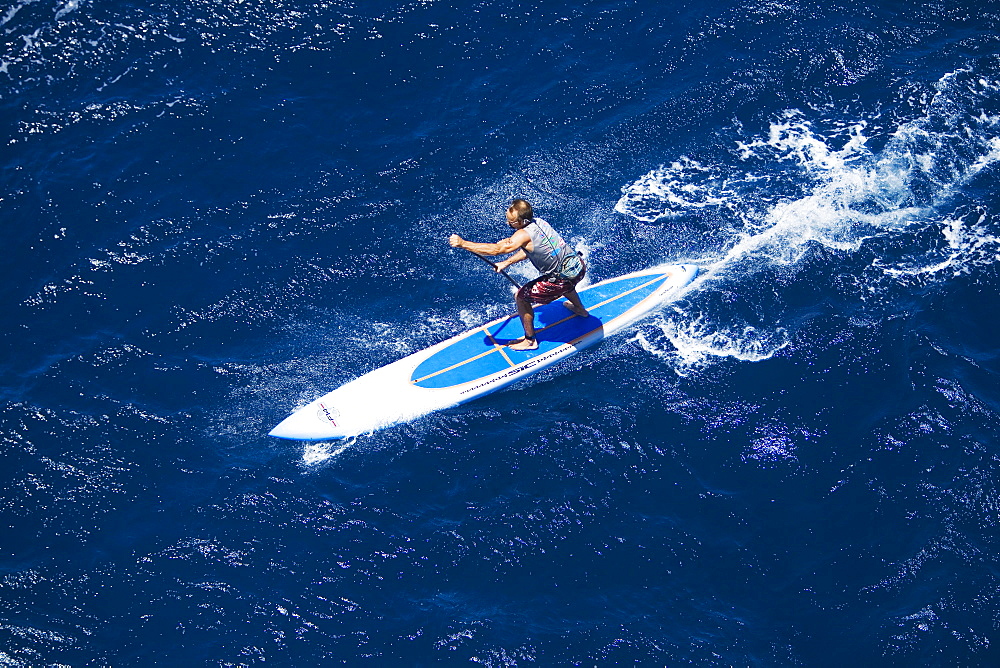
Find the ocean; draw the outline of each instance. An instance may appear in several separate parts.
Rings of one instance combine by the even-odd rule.
[[[1000,666],[1000,347],[997,343],[1000,227],[1000,6],[996,2],[755,0],[678,2],[456,0],[99,2],[91,0],[14,0],[0,7],[0,122],[4,131],[0,207],[5,234],[0,365],[0,665],[5,666],[683,666]],[[353,378],[513,310],[510,286],[474,258],[447,245],[450,233],[483,242],[508,236],[503,213],[513,198],[524,198],[587,257],[591,282],[667,263],[697,263],[702,272],[683,297],[612,338],[521,383],[471,403],[344,441],[297,442],[266,435],[288,413]]]

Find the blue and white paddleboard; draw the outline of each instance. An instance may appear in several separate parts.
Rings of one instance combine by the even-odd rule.
[[[564,306],[564,299],[535,308],[537,350],[515,351],[502,345],[523,335],[519,318],[514,315],[495,320],[363,375],[292,413],[269,433],[274,437],[305,440],[344,438],[370,432],[466,402],[502,388],[574,354],[638,320],[662,304],[677,298],[697,274],[697,266],[684,264],[669,266],[628,274],[577,290],[590,315],[585,318],[574,314]]]

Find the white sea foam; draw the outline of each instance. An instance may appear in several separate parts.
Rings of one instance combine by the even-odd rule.
[[[67,14],[74,11],[79,8],[79,0],[67,0],[56,10],[55,19],[58,20]]]
[[[302,455],[302,463],[308,466],[313,466],[327,461],[339,455],[356,443],[356,439],[352,438],[343,441],[327,442],[315,442],[304,445]]]
[[[38,0],[25,0],[27,1],[15,5],[8,9],[6,13],[2,16],[0,16],[0,27],[4,26],[22,9],[28,5]]]
[[[648,352],[670,363],[678,375],[685,376],[710,364],[718,358],[732,358],[753,362],[769,358],[789,343],[788,334],[782,327],[771,331],[760,330],[749,325],[737,330],[719,329],[710,327],[703,318],[687,319],[676,314],[672,316],[659,316],[654,324],[669,345],[653,340],[643,331],[638,331],[632,340]]]
[[[969,214],[946,218],[935,226],[943,242],[924,254],[916,255],[894,262],[877,259],[872,263],[886,274],[900,280],[926,282],[940,276],[955,276],[968,273],[976,268],[1000,262],[1000,236],[991,232],[986,221],[987,215],[984,210],[980,209]]]
[[[640,220],[650,222],[694,209],[725,205],[730,201],[731,191],[727,190],[724,176],[720,171],[705,166],[684,155],[669,165],[659,167],[622,189],[623,195],[615,207],[617,212],[632,215]]]
[[[994,108],[1000,84],[993,76],[962,69],[944,76],[933,87],[920,116],[887,130],[877,128],[877,118],[848,120],[830,118],[830,110],[810,115],[794,109],[781,113],[762,136],[731,136],[735,149],[716,163],[685,157],[655,168],[624,188],[615,210],[647,223],[665,219],[698,221],[708,208],[725,212],[710,219],[731,221],[705,262],[697,284],[710,291],[727,290],[741,296],[760,291],[755,276],[794,272],[818,249],[844,257],[863,251],[876,257],[869,266],[891,281],[940,280],[1000,261],[1000,238],[984,205],[970,207],[957,202],[980,175],[1000,162],[1000,117],[985,110]],[[675,312],[657,324],[662,337],[641,333],[634,339],[648,351],[667,361],[680,374],[722,357],[750,360],[766,359],[789,342],[788,325],[731,319],[710,329],[704,322],[719,320],[694,309],[689,313]]]

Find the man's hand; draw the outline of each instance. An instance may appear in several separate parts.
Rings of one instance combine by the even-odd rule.
[[[449,244],[453,247],[462,247],[462,243],[465,242],[463,238],[456,234],[452,234],[449,238]]]

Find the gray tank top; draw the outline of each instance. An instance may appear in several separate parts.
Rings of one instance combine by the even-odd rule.
[[[540,273],[544,275],[561,269],[567,256],[574,254],[574,252],[555,230],[544,220],[536,217],[525,229],[531,238],[533,251],[525,251],[529,260]]]

